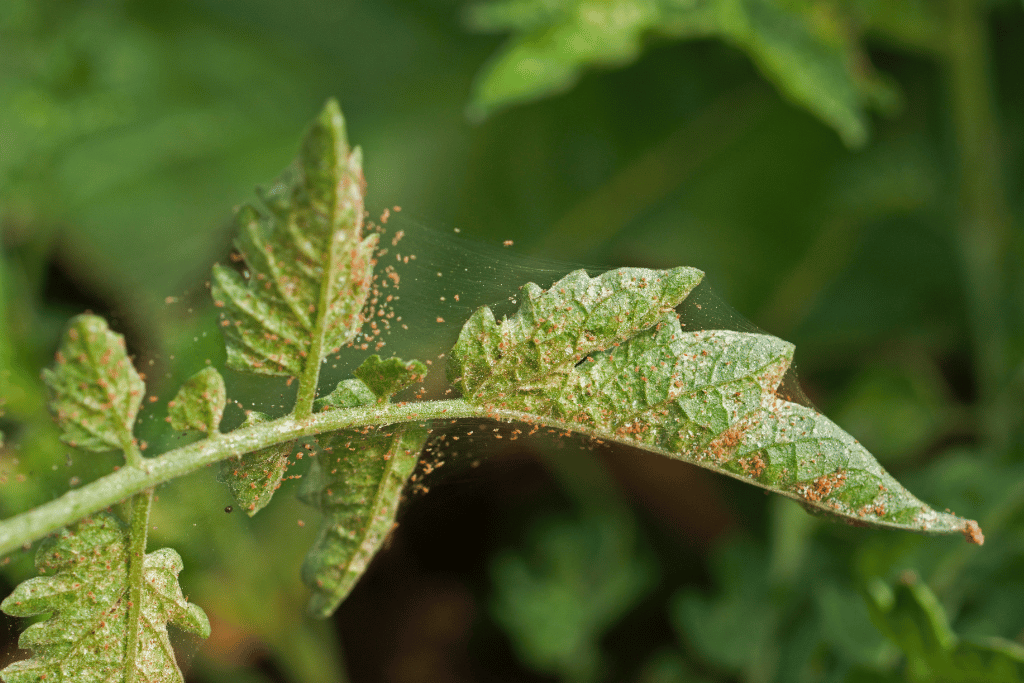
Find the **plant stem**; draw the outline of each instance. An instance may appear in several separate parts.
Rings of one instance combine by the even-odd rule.
[[[321,362],[319,358],[319,354],[322,343],[322,330],[319,339],[315,335],[312,346],[316,347],[317,355],[315,361],[312,352],[307,360],[302,376],[298,378],[298,391],[295,406],[293,410],[293,416],[299,420],[306,418],[312,413],[312,407],[315,400]]]
[[[318,413],[300,421],[290,416],[208,438],[152,458],[143,458],[140,467],[120,467],[112,473],[77,489],[69,491],[59,498],[0,522],[0,557],[99,510],[109,507],[131,496],[224,459],[243,455],[275,444],[347,428],[375,427],[404,422],[427,422],[441,418],[453,419],[471,417],[500,417],[491,409],[472,405],[460,399],[400,404],[387,404]]]
[[[290,416],[220,434],[168,452],[153,458],[144,458],[141,467],[123,467],[83,487],[68,492],[57,499],[0,522],[0,557],[47,534],[143,491],[230,457],[238,457],[273,445],[345,429],[373,428],[400,423],[418,423],[427,428],[432,421],[472,418],[523,423],[537,428],[544,427],[565,435],[572,433],[606,442],[638,447],[676,459],[688,460],[685,455],[646,443],[639,443],[629,434],[612,433],[577,422],[566,422],[553,417],[497,408],[490,405],[474,405],[463,399],[410,403],[382,404],[316,413],[302,421]],[[874,526],[934,533],[968,532],[974,522],[959,519],[955,526],[945,524],[927,528],[876,520]],[[700,462],[700,466],[748,483],[748,477],[710,462]],[[772,488],[776,493],[799,501],[804,501],[800,491]]]
[[[143,598],[144,563],[148,534],[148,524],[153,494],[153,489],[147,489],[133,497],[130,538],[128,583],[129,591],[129,612],[128,621],[129,627],[126,660],[129,664],[124,677],[125,683],[137,683],[138,670],[135,664],[138,660],[141,632],[141,614]]]
[[[131,467],[139,467],[143,466],[144,459],[135,439],[129,431],[124,441],[123,451],[126,459],[126,464]]]
[[[959,162],[959,198],[958,236],[963,260],[974,349],[974,361],[982,428],[986,444],[999,450],[1005,445],[1007,408],[999,398],[1008,365],[1008,348],[1002,304],[1006,284],[1003,263],[1010,236],[1011,217],[1004,193],[1000,148],[1001,142],[990,72],[988,28],[986,22],[987,4],[973,0],[949,0],[945,59]]]
[[[302,420],[312,414],[323,356],[323,347],[326,334],[327,318],[331,311],[331,305],[338,269],[338,256],[339,246],[333,238],[328,251],[328,263],[324,269],[326,276],[322,283],[312,338],[302,375],[298,380],[299,384],[293,415],[295,419]]]

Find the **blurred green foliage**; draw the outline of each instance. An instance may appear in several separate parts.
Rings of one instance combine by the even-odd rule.
[[[836,129],[847,144],[861,147],[868,137],[867,104],[892,108],[897,96],[875,74],[857,41],[865,17],[847,13],[846,2],[778,2],[771,0],[499,0],[474,6],[468,16],[471,27],[483,31],[512,31],[514,35],[479,77],[470,111],[481,116],[499,107],[570,89],[588,65],[620,66],[634,61],[651,33],[671,39],[721,39],[747,53],[768,79],[774,82],[783,93]]]
[[[794,342],[805,394],[869,447],[898,478],[929,502],[980,520],[986,545],[829,525],[753,489],[625,451],[488,447],[481,467],[428,479],[432,492],[413,495],[393,541],[331,623],[305,622],[298,568],[316,525],[288,494],[253,519],[223,512],[230,494],[202,472],[158,491],[152,544],[174,546],[186,560],[181,585],[211,617],[213,635],[188,662],[195,681],[341,681],[346,666],[356,681],[572,680],[802,682],[1022,680],[1019,651],[1024,637],[1024,238],[1024,87],[1024,14],[1020,2],[972,0],[520,0],[516,2],[188,0],[8,0],[0,4],[0,411],[0,515],[11,515],[111,469],[114,460],[81,455],[62,445],[46,411],[38,370],[49,363],[66,318],[89,307],[112,318],[154,391],[139,427],[151,455],[182,441],[165,430],[166,402],[207,360],[222,368],[225,356],[205,287],[210,265],[230,252],[229,208],[291,160],[301,128],[329,95],[340,97],[353,138],[364,146],[371,212],[398,204],[426,224],[496,244],[511,239],[518,253],[595,264],[701,267],[724,300],[765,330]],[[229,399],[271,413],[288,387],[225,373]],[[2,566],[9,586],[31,573],[30,551]],[[430,358],[446,349],[424,333],[409,343]],[[510,297],[532,275],[524,265],[521,276],[501,283]],[[610,472],[625,502],[619,500],[595,469]],[[16,657],[11,624],[0,660]],[[239,424],[243,414],[229,402],[224,424]],[[538,475],[538,458],[555,476]]]
[[[934,593],[911,572],[907,572],[894,590],[877,578],[867,585],[869,611],[878,629],[904,653],[907,659],[906,681],[948,680],[988,682],[1019,681],[1024,673],[1024,648],[1018,643],[996,637],[991,637],[974,641],[960,639],[951,629],[944,611]],[[855,680],[887,680],[888,676],[859,673],[851,677]]]
[[[650,560],[636,553],[630,518],[595,515],[578,518],[560,518],[548,515],[537,519],[527,531],[528,537],[521,551],[506,551],[493,558],[492,575],[495,590],[493,611],[496,620],[513,640],[520,657],[531,668],[579,683],[603,680],[599,638],[633,606],[650,587],[655,574]]]

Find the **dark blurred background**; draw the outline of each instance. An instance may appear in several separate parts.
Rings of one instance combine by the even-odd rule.
[[[459,0],[183,0],[4,0],[0,5],[0,356],[0,514],[8,517],[111,469],[113,456],[69,452],[50,423],[37,373],[49,363],[67,317],[89,308],[126,336],[155,401],[141,428],[153,454],[179,443],[163,432],[161,406],[208,359],[221,366],[225,355],[207,293],[208,269],[231,252],[230,210],[289,164],[304,126],[331,95],[342,103],[352,140],[364,148],[370,214],[401,204],[397,225],[418,239],[421,268],[483,273],[461,285],[500,300],[529,278],[545,286],[561,273],[553,260],[598,266],[699,266],[720,300],[713,318],[730,328],[750,323],[797,344],[797,370],[808,399],[859,439],[921,499],[980,521],[987,544],[839,526],[809,517],[792,502],[660,456],[563,440],[435,441],[452,465],[408,499],[392,541],[329,623],[307,620],[298,569],[317,520],[286,488],[255,520],[223,513],[229,492],[203,472],[159,490],[151,546],[171,545],[186,558],[182,586],[214,624],[210,640],[178,644],[190,682],[341,681],[405,683],[491,681],[769,682],[1024,681],[1024,470],[1021,423],[1024,388],[1024,84],[1024,6],[1015,0],[523,0],[468,4]],[[228,374],[230,398],[267,405],[288,390],[280,383]],[[404,353],[433,359],[462,322],[447,302],[448,330],[393,343]],[[0,593],[32,574],[30,551],[0,566]],[[17,623],[0,614],[0,667],[17,658]],[[424,285],[419,295],[426,313],[439,285]]]

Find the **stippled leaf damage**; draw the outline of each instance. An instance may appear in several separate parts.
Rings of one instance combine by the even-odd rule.
[[[146,388],[127,355],[123,336],[111,331],[104,319],[94,315],[78,315],[70,321],[61,346],[56,354],[54,368],[43,370],[42,376],[48,390],[51,409],[63,431],[62,440],[72,446],[92,451],[130,450],[134,423]]]
[[[498,323],[487,306],[477,310],[466,324],[452,353],[452,371],[467,400],[500,411],[521,412],[524,420],[555,420],[583,433],[644,448],[733,476],[801,501],[809,508],[856,523],[938,533],[959,532],[975,543],[984,540],[975,522],[932,510],[893,479],[860,444],[817,411],[782,399],[775,393],[792,360],[793,345],[768,335],[714,330],[683,332],[676,315],[666,311],[682,300],[695,283],[679,286],[682,278],[694,277],[684,269],[662,272],[622,269],[591,279],[578,270],[544,290],[532,284],[526,286],[527,300],[515,315]]]
[[[221,461],[219,479],[228,486],[236,503],[251,517],[266,506],[281,483],[290,463],[289,455],[295,444],[294,440],[267,447],[242,456]],[[270,417],[256,411],[250,411],[243,426],[249,426],[267,422]]]
[[[318,437],[316,458],[304,480],[300,496],[303,501],[320,509],[324,516],[317,538],[302,567],[302,578],[313,591],[308,612],[319,617],[328,617],[347,596],[380,548],[394,524],[403,491],[430,433],[425,425],[406,424],[398,427],[367,434],[367,430],[344,430]],[[362,379],[349,379],[340,383],[336,390],[316,403],[317,410],[353,408],[377,403],[378,397]],[[422,363],[392,359],[394,368],[412,368],[419,374]]]
[[[211,629],[203,610],[185,600],[176,579],[183,565],[176,551],[165,547],[142,557],[143,567],[141,618],[134,624],[130,618],[129,575],[129,532],[113,515],[102,513],[63,530],[40,546],[35,563],[41,575],[21,583],[0,606],[8,615],[22,617],[51,614],[47,620],[29,626],[20,637],[19,646],[33,651],[33,658],[13,663],[1,672],[5,683],[25,683],[45,680],[82,682],[125,681],[133,668],[131,680],[159,683],[182,683],[183,678],[175,660],[166,627],[169,623],[184,631],[206,638]],[[138,657],[127,662],[127,645],[133,629],[138,629]]]
[[[212,294],[217,305],[223,308],[222,326],[227,346],[229,368],[271,375],[300,376],[311,363],[318,368],[324,357],[350,341],[362,325],[361,311],[369,293],[372,274],[372,258],[378,235],[362,236],[364,183],[361,150],[349,148],[341,113],[337,103],[331,99],[307,132],[297,162],[263,196],[263,210],[246,204],[235,216],[239,234],[235,246],[246,266],[244,274],[221,264],[213,269]]]
[[[176,431],[198,431],[212,435],[217,433],[226,403],[226,388],[222,377],[215,368],[207,367],[195,374],[183,385],[169,405],[169,422]]]

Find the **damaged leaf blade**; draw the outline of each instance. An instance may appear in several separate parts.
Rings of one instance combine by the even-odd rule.
[[[429,434],[427,427],[407,425],[368,436],[361,430],[344,430],[319,437],[316,458],[304,479],[300,497],[306,503],[321,510],[323,517],[317,537],[303,564],[301,577],[313,592],[308,608],[311,615],[327,618],[347,596],[384,542],[394,523],[405,485],[412,473]],[[349,379],[340,383],[333,393],[317,401],[316,411],[352,408],[376,403],[377,397],[361,379]]]
[[[168,547],[146,555],[143,561],[143,602],[139,624],[129,623],[129,532],[113,515],[101,513],[57,534],[40,546],[35,563],[42,576],[31,578],[19,585],[0,607],[10,616],[27,617],[51,613],[47,620],[30,625],[20,636],[19,645],[33,651],[31,659],[15,662],[0,672],[7,683],[25,683],[43,680],[67,681],[122,680],[130,668],[134,667],[135,679],[162,683],[183,683],[183,678],[175,660],[166,627],[169,623],[187,632],[205,638],[210,634],[210,623],[201,609],[185,600],[176,579],[182,568],[181,557]],[[133,662],[125,661],[130,630],[139,628],[138,655]]]
[[[637,321],[623,324],[618,306],[583,317],[566,281],[579,281],[576,272],[544,291],[528,284],[528,299],[515,315],[498,323],[485,306],[468,320],[452,353],[466,400],[487,407],[556,420],[591,436],[626,443],[709,468],[801,501],[811,509],[853,523],[935,533],[963,533],[972,543],[984,542],[977,523],[930,509],[892,478],[861,445],[829,420],[812,409],[780,399],[775,393],[792,360],[793,345],[768,335],[718,330],[683,332],[675,313],[665,312],[665,302],[679,303],[675,296],[657,299],[646,307],[636,301],[639,296],[657,297],[660,290],[649,286],[653,276],[642,278],[613,271],[616,283],[633,291],[629,303]],[[616,325],[615,333],[599,335],[591,331]],[[538,302],[554,300],[540,316]],[[558,316],[567,313],[571,321],[564,325]]]
[[[53,368],[43,370],[42,376],[48,390],[50,407],[63,431],[62,440],[71,446],[93,451],[127,450],[131,443],[134,423],[146,388],[127,355],[123,336],[110,330],[105,320],[100,317],[86,314],[77,316],[70,321]]]
[[[368,358],[352,373],[367,386],[380,401],[384,401],[405,388],[423,380],[427,372],[427,366],[419,360],[406,361],[393,357],[383,362],[378,355],[374,354]]]
[[[343,431],[320,440],[320,452],[312,470],[307,476],[308,488],[304,491],[303,500],[320,508],[324,515],[317,538],[302,566],[302,579],[313,590],[308,609],[310,614],[323,618],[329,617],[351,591],[385,541],[394,524],[405,485],[430,434],[426,428],[407,426],[392,433],[366,437],[357,432]]]
[[[180,431],[198,431],[212,435],[217,433],[226,403],[226,391],[223,378],[215,368],[207,367],[194,375],[183,385],[169,405],[169,420],[173,429]]]
[[[707,463],[720,470],[797,499],[810,511],[852,523],[931,533],[962,533],[971,543],[982,544],[985,538],[976,522],[934,510],[913,495],[885,470],[863,446],[829,419],[811,408],[773,397],[766,407],[736,424],[715,453],[706,451],[699,456],[698,464]]]
[[[218,479],[228,486],[236,503],[251,517],[265,507],[279,487],[290,464],[289,456],[296,442],[292,441],[267,447],[242,456],[221,461]],[[256,411],[249,411],[243,428],[269,421],[270,417]]]
[[[484,396],[511,391],[546,391],[564,379],[570,368],[591,353],[627,339],[654,324],[662,314],[678,305],[701,280],[704,274],[697,269],[683,267],[663,272],[639,268],[621,268],[591,279],[584,270],[574,271],[545,290],[533,283],[523,286],[525,301],[517,313],[499,325],[488,307],[478,309],[464,327],[454,348],[449,368],[450,378],[458,383],[466,396]]]
[[[322,412],[328,410],[332,410],[352,408],[368,405],[376,401],[376,396],[362,380],[356,379],[348,379],[339,383],[334,391],[326,396],[316,400],[314,404],[314,412]]]
[[[364,182],[360,149],[350,149],[338,104],[331,99],[305,136],[297,162],[263,196],[263,211],[247,205],[235,215],[239,235],[235,245],[246,267],[244,274],[218,264],[213,271],[212,292],[216,305],[223,308],[222,326],[227,346],[229,368],[261,374],[299,376],[308,364],[321,362],[325,356],[352,340],[362,325],[361,312],[370,290],[376,235],[362,237]]]

